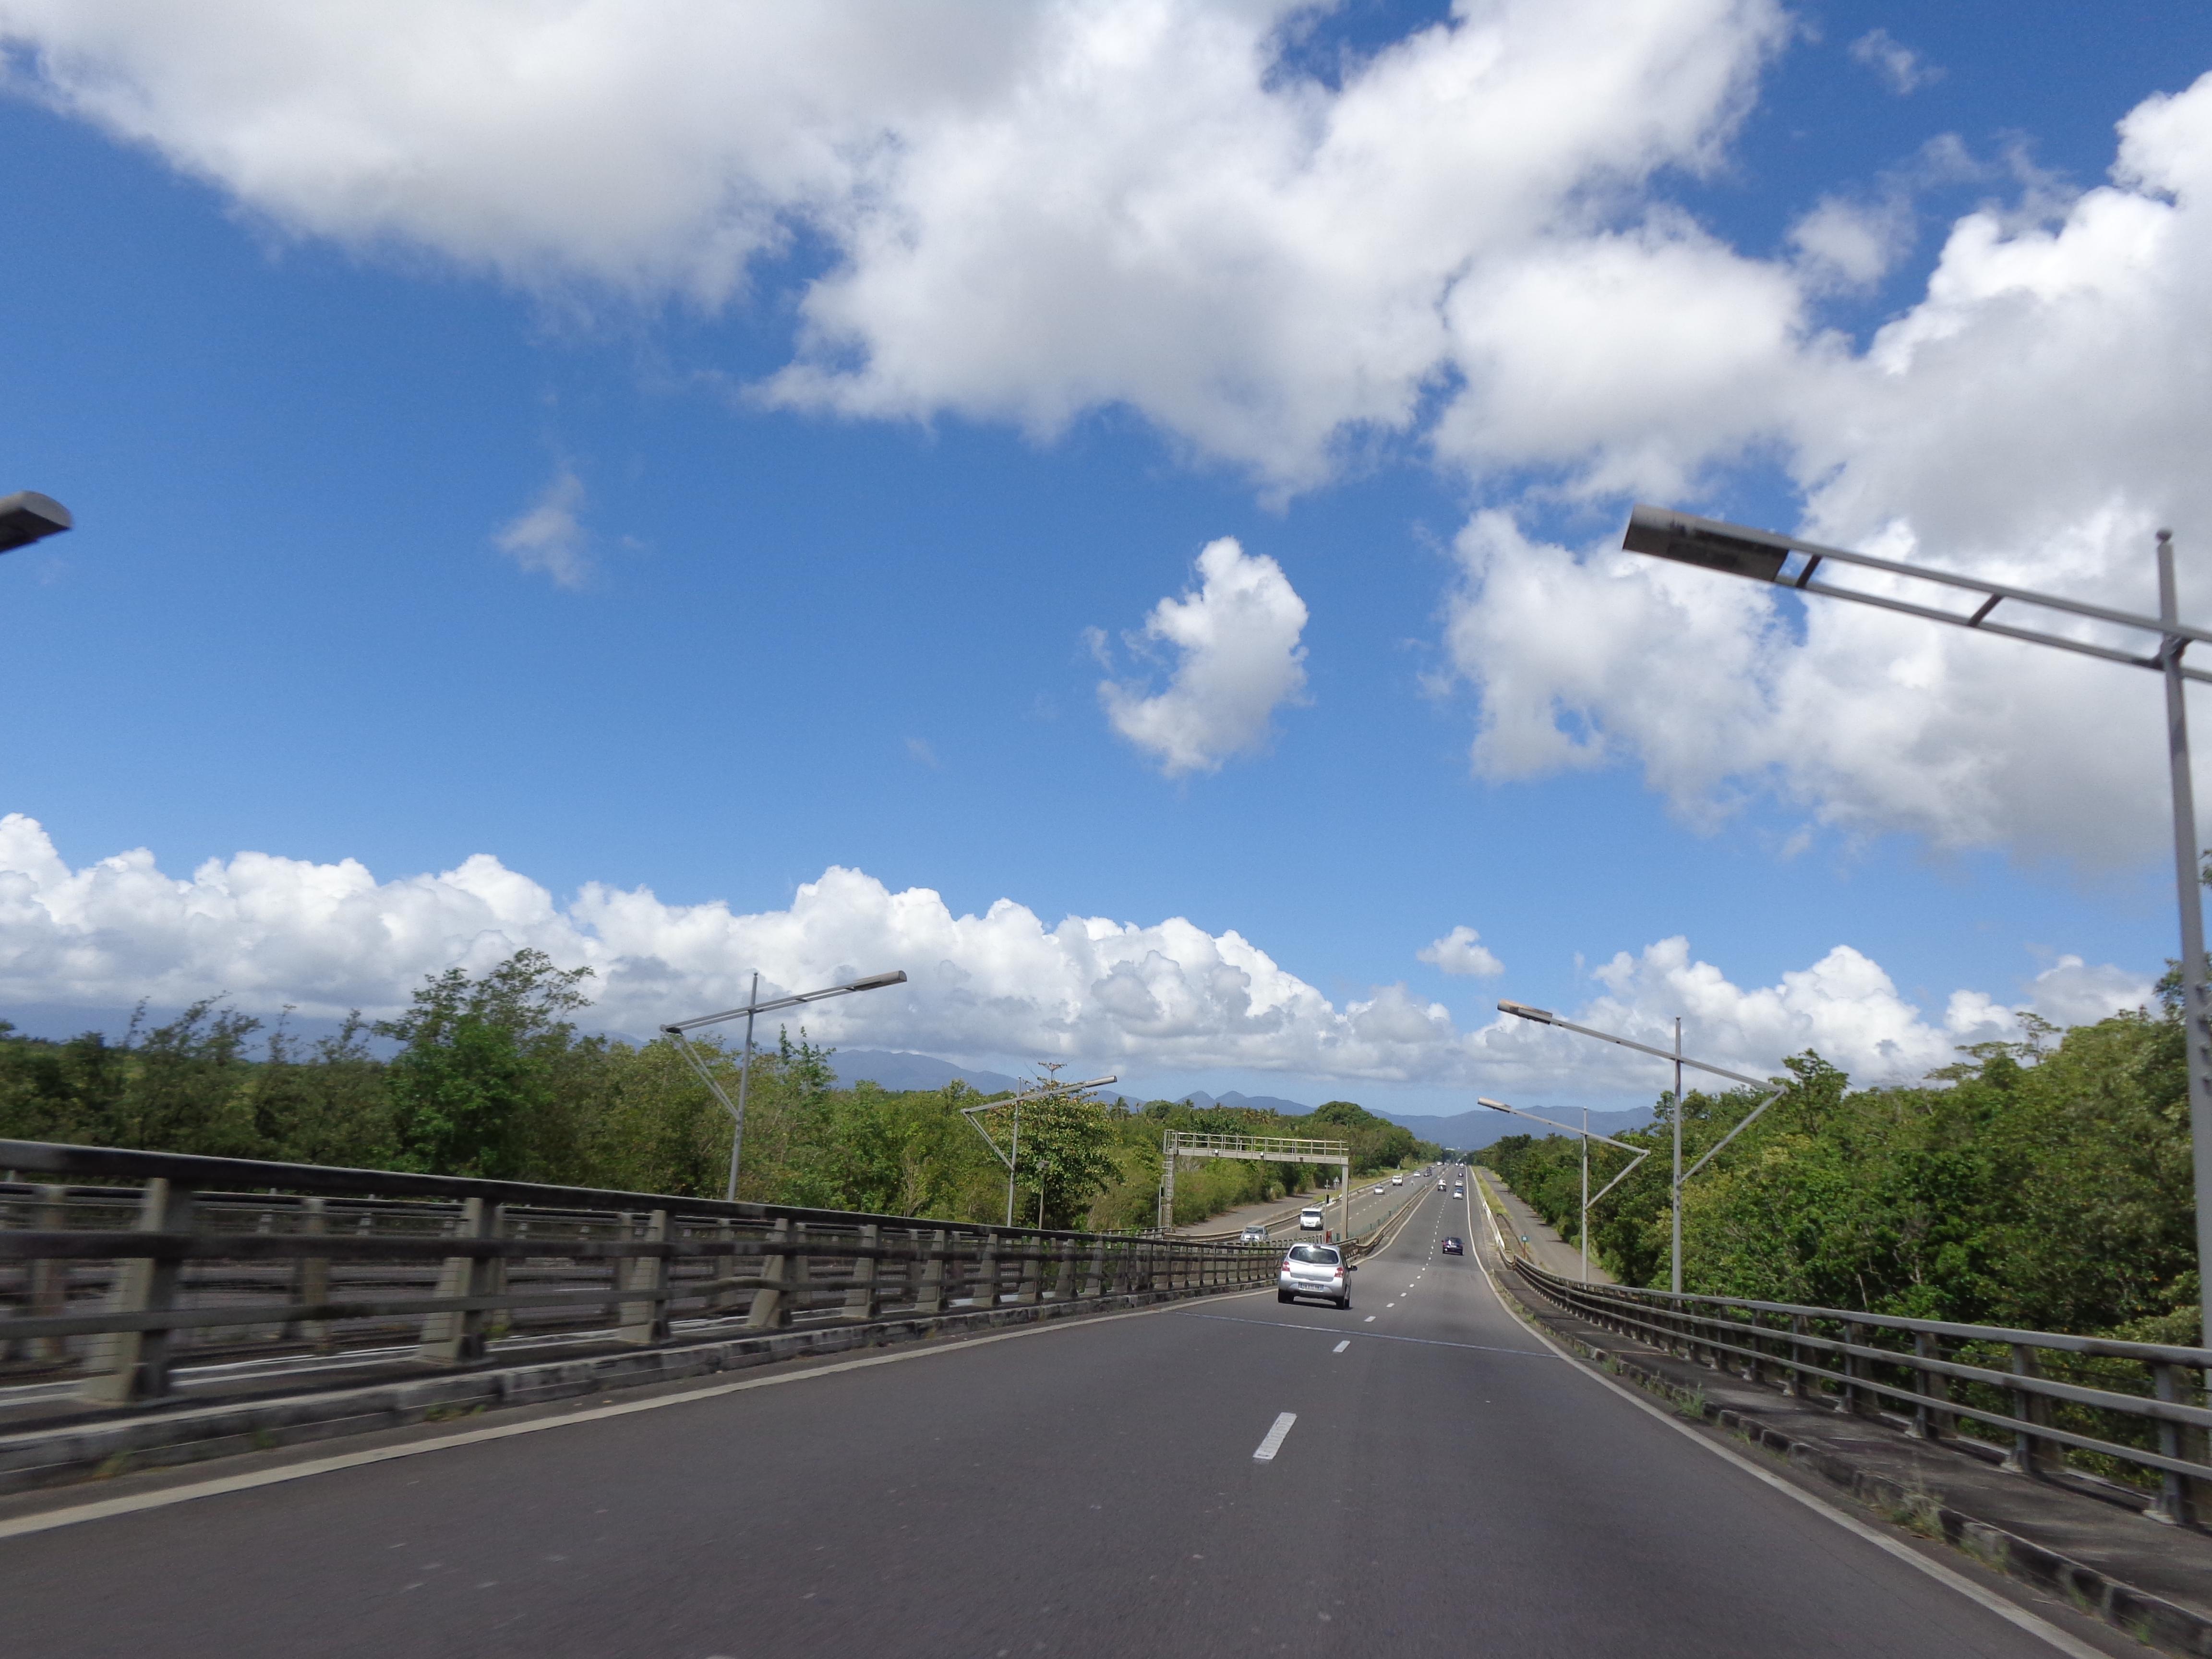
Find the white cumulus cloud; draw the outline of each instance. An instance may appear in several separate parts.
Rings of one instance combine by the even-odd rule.
[[[589,570],[586,533],[579,516],[586,495],[582,482],[572,468],[562,467],[533,506],[495,532],[493,544],[524,569],[545,574],[558,586],[574,588],[581,586]]]
[[[2148,1002],[2149,981],[2109,966],[2086,969],[2077,956],[2063,958],[2031,983],[2029,997],[2010,1006],[1978,990],[1952,992],[1939,1018],[1932,1019],[1903,995],[1880,965],[1849,945],[1837,945],[1808,968],[1785,972],[1777,985],[1742,987],[1692,954],[1686,939],[1679,936],[1654,943],[1638,953],[1620,952],[1593,971],[1598,993],[1569,1016],[1577,1022],[1662,1048],[1672,1044],[1674,1018],[1682,1018],[1684,1053],[1746,1076],[1779,1075],[1782,1059],[1813,1048],[1861,1085],[1914,1081],[1956,1060],[1963,1045],[2024,1038],[2023,1012],[2059,1023],[2091,1021]],[[1647,1095],[1672,1085],[1668,1062],[1502,1013],[1469,1040],[1475,1062],[1499,1083],[1530,1090]],[[1692,1072],[1691,1086],[1723,1089],[1732,1085]]]
[[[1417,952],[1417,959],[1431,964],[1449,975],[1492,977],[1504,974],[1504,966],[1492,951],[1480,943],[1480,934],[1473,928],[1462,924]]]
[[[1943,77],[1945,71],[1890,35],[1886,28],[1877,27],[1852,41],[1848,50],[1852,60],[1873,70],[1893,93],[1903,97]]]
[[[1474,518],[1457,544],[1463,582],[1449,611],[1451,660],[1481,694],[1475,764],[1495,777],[1630,760],[1688,817],[1708,820],[1763,790],[1855,834],[1905,830],[1947,847],[1987,846],[2113,865],[2156,855],[2164,830],[2166,784],[2158,686],[2152,675],[1826,600],[1798,603],[1742,581],[1620,555],[1616,532],[1574,549],[1532,544],[1506,513]],[[2149,100],[2126,118],[2112,182],[2045,211],[1978,210],[1954,226],[1923,300],[1880,331],[1862,356],[1808,355],[1793,372],[1799,407],[1775,428],[1807,492],[1806,528],[1818,539],[2138,611],[2155,610],[2152,530],[2179,526],[2185,614],[2203,614],[2203,550],[2212,542],[2212,482],[2191,458],[2212,419],[2212,77],[2181,94]]]
[[[1160,599],[1133,644],[1162,644],[1176,653],[1166,688],[1153,693],[1144,684],[1107,680],[1098,689],[1111,724],[1122,737],[1155,757],[1169,776],[1218,769],[1226,759],[1264,748],[1276,708],[1300,701],[1306,683],[1301,635],[1308,619],[1307,609],[1273,558],[1246,554],[1234,538],[1209,543],[1195,562],[1200,586],[1182,597]]]
[[[1502,1016],[1462,1030],[1446,1007],[1394,984],[1336,1003],[1234,930],[1212,934],[1179,917],[1148,924],[1073,915],[1051,925],[1011,898],[958,915],[927,888],[893,891],[860,871],[835,867],[798,888],[787,908],[741,914],[718,902],[672,906],[648,891],[588,884],[567,902],[486,854],[441,872],[379,879],[355,860],[327,865],[247,852],[172,877],[143,848],[72,869],[32,818],[0,817],[0,1008],[10,1002],[110,1007],[145,999],[161,1008],[227,994],[239,1008],[270,1014],[289,1005],[311,1016],[396,1011],[423,977],[457,965],[479,973],[524,947],[594,970],[595,1025],[642,1035],[669,1020],[742,1002],[755,969],[769,992],[801,991],[867,973],[904,969],[908,984],[807,1010],[811,1033],[830,1043],[1018,1060],[1054,1058],[1170,1074],[1224,1068],[1318,1080],[1420,1083],[1504,1093],[1517,1088],[1595,1097],[1648,1096],[1657,1064]],[[2142,1002],[2143,978],[2062,956],[2034,980],[2017,1007],[1966,989],[1933,1021],[1905,1000],[1877,964],[1845,945],[1772,987],[1739,988],[1677,937],[1606,963],[1578,1018],[1657,1042],[1683,1013],[1692,1053],[1756,1075],[1811,1045],[1864,1083],[1912,1079],[1953,1058],[1954,1044],[2021,1036],[2020,1008],[2077,1021]]]
[[[1311,18],[1304,0],[1070,0],[1011,8],[991,0],[819,0],[797,7],[671,0],[642,11],[619,0],[404,0],[312,6],[280,0],[0,0],[0,39],[16,50],[15,88],[160,155],[284,233],[429,251],[524,287],[721,305],[805,234],[834,255],[799,297],[805,337],[767,396],[854,414],[925,417],[946,410],[1052,432],[1085,408],[1126,404],[1183,441],[1284,484],[1318,481],[1347,430],[1410,431],[1425,391],[1456,358],[1444,304],[1463,285],[1462,316],[1540,293],[1594,234],[1639,221],[1639,191],[1662,169],[1711,167],[1789,26],[1775,0],[1479,0],[1345,65],[1334,88],[1285,61],[1285,38]],[[1659,243],[1698,239],[1671,227],[1647,233]],[[1495,403],[1474,380],[1464,400]]]

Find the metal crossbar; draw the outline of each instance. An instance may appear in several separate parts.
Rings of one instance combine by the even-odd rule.
[[[1178,1156],[1207,1156],[1272,1162],[1302,1163],[1338,1162],[1349,1157],[1351,1150],[1348,1141],[1276,1136],[1205,1133],[1170,1130],[1172,1152]]]
[[[56,1180],[0,1182],[0,1407],[58,1395],[74,1409],[171,1398],[200,1386],[195,1376],[243,1363],[329,1375],[351,1362],[473,1366],[516,1346],[658,1346],[746,1330],[915,1319],[1003,1306],[1250,1287],[1273,1278],[1275,1249],[991,1225],[626,1192],[0,1140],[0,1170]]]
[[[1556,1306],[1613,1330],[1794,1395],[1827,1401],[1841,1411],[1871,1416],[1903,1415],[1908,1433],[2001,1449],[2005,1468],[2029,1476],[2057,1473],[2069,1452],[2080,1469],[2144,1489],[2152,1518],[2186,1525],[2212,1516],[2212,1404],[2205,1389],[2212,1349],[1984,1326],[1790,1304],[1579,1283],[1550,1273],[1516,1249],[1510,1265],[1532,1289]]]

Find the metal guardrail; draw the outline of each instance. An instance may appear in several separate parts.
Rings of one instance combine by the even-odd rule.
[[[1519,1277],[1552,1304],[1595,1323],[1794,1396],[1822,1400],[1841,1412],[1897,1419],[1908,1434],[1928,1439],[1948,1438],[1984,1450],[2014,1473],[2039,1477],[2073,1469],[2104,1478],[2148,1499],[2151,1518],[2185,1526],[2212,1519],[2212,1415],[2206,1389],[2210,1349],[1956,1323],[1803,1305],[1580,1283],[1544,1270],[1496,1235]]]
[[[497,1347],[574,1344],[656,1346],[726,1331],[856,1323],[1006,1306],[1261,1285],[1274,1276],[1278,1249],[966,1224],[599,1189],[0,1140],[0,1170],[60,1180],[0,1182],[0,1384],[45,1385],[86,1405],[118,1405],[175,1395],[180,1370],[296,1362],[308,1368],[351,1353],[453,1367],[481,1363]]]

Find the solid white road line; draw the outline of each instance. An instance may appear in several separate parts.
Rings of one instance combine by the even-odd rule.
[[[1929,1558],[1710,1438],[1638,1390],[1581,1364],[1540,1327],[1525,1321],[1518,1321],[1581,1375],[1613,1392],[1664,1425],[1898,1559],[1915,1568],[2073,1659],[2103,1659],[2096,1649],[1944,1565]],[[1486,1283],[1508,1318],[1514,1317],[1487,1265],[1477,1256]],[[1472,1201],[1469,1198],[1469,1230],[1473,1231]]]
[[[1331,1352],[1334,1353],[1341,1353],[1346,1351],[1350,1346],[1349,1340],[1346,1339],[1339,1342]]]
[[[764,1376],[754,1377],[657,1397],[575,1411],[567,1415],[460,1431],[434,1439],[345,1454],[34,1514],[0,1519],[0,1540],[63,1527],[442,1450],[446,1449],[554,1430],[850,1371],[972,1350],[1001,1342],[1185,1310],[1179,1303],[1119,1313],[1040,1322],[1017,1329]],[[1231,1292],[1218,1299],[1237,1300],[1265,1291]]]
[[[1279,1414],[1270,1430],[1253,1454],[1254,1461],[1267,1462],[1273,1461],[1297,1419],[1296,1413],[1286,1412]]]

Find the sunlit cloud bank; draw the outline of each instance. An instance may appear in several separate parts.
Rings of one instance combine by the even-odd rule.
[[[860,872],[835,867],[798,888],[787,909],[738,915],[723,904],[665,905],[649,892],[587,884],[568,902],[483,854],[444,872],[379,880],[358,861],[319,864],[246,852],[174,878],[142,848],[72,870],[34,819],[0,817],[0,1000],[44,1005],[174,1006],[218,995],[252,1012],[390,1012],[424,976],[457,965],[478,972],[525,947],[595,971],[593,1024],[629,1035],[743,1001],[756,968],[767,991],[807,989],[896,967],[909,974],[908,986],[817,1005],[805,1017],[811,1034],[834,1044],[1021,1060],[1055,1058],[1180,1076],[1220,1069],[1326,1080],[1593,1094],[1650,1091],[1651,1064],[1482,1011],[1468,1026],[1400,984],[1334,1003],[1234,931],[1212,934],[1178,917],[1150,925],[1072,916],[1052,926],[1012,899],[959,916],[926,888],[894,892]],[[2147,1000],[2149,986],[2118,969],[2063,957],[2032,982],[2017,1008],[1977,991],[1957,991],[1934,1020],[1904,999],[1877,964],[1845,945],[1771,988],[1739,988],[1676,937],[1601,966],[1581,1018],[1659,1042],[1679,1012],[1697,1053],[1759,1074],[1810,1046],[1865,1081],[1915,1079],[1954,1058],[1955,1044],[2019,1036],[2021,1009],[2077,1021]]]

